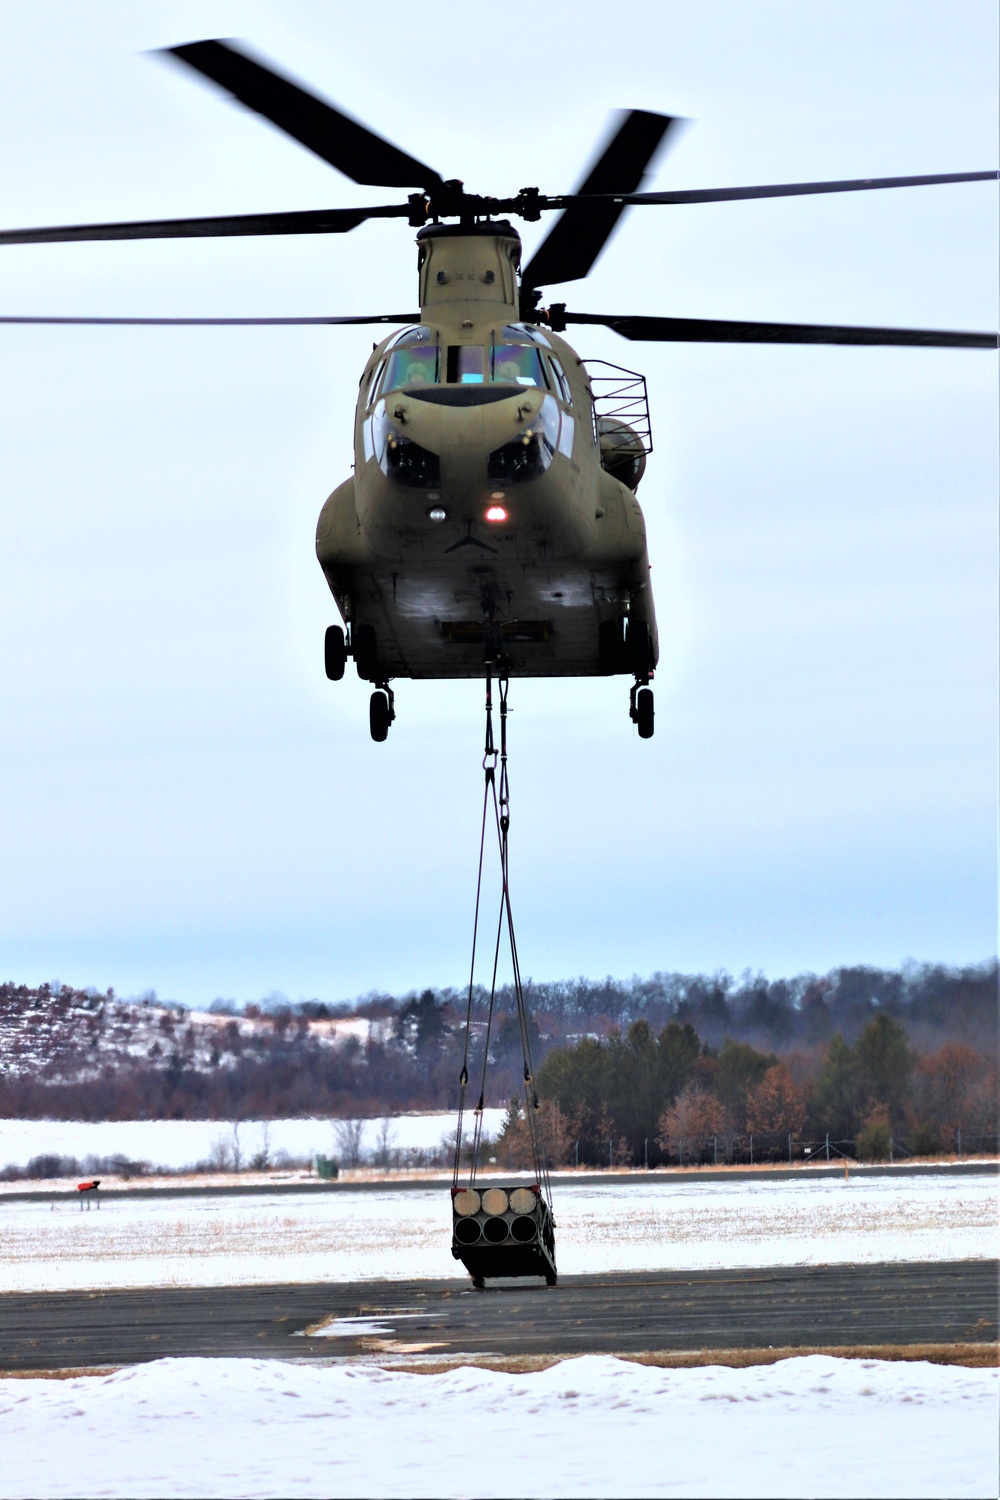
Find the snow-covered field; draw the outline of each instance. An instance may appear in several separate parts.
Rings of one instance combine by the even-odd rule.
[[[77,1202],[0,1202],[0,1291],[168,1285],[194,1285],[454,1276],[458,1272],[450,1254],[450,1198],[446,1189],[387,1189],[283,1196],[104,1198],[100,1211],[82,1212]],[[919,1178],[865,1177],[783,1180],[757,1176],[719,1182],[677,1177],[621,1184],[575,1183],[556,1187],[558,1265],[563,1273],[992,1257],[1000,1250],[997,1176],[940,1175]]]
[[[248,1360],[164,1360],[111,1374],[63,1381],[0,1380],[1,1496],[435,1496],[995,1496],[997,1492],[997,1371],[803,1356],[765,1367],[668,1370],[643,1367],[603,1356],[585,1356],[533,1374],[515,1375],[470,1368],[425,1376],[364,1367],[320,1367]]]
[[[92,1122],[37,1120],[0,1120],[0,1168],[13,1164],[23,1166],[34,1156],[49,1154],[75,1157],[82,1163],[88,1156],[109,1157],[118,1154],[159,1167],[178,1170],[208,1160],[219,1143],[231,1151],[233,1140],[233,1126],[225,1121],[110,1121]],[[293,1158],[314,1158],[318,1153],[336,1158],[342,1155],[337,1126],[342,1123],[325,1117],[268,1121],[246,1121],[239,1124],[240,1148],[245,1161],[261,1150],[266,1140],[272,1157],[282,1152]],[[390,1122],[388,1145],[391,1151],[434,1150],[455,1127],[455,1112],[395,1116]],[[363,1122],[362,1150],[368,1157],[375,1151],[382,1122],[370,1120]],[[501,1109],[484,1110],[484,1132],[492,1137],[499,1132],[505,1112]]]

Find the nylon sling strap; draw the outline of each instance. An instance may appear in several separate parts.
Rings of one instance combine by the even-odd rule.
[[[471,1040],[471,1017],[481,901],[486,829],[491,804],[497,836],[501,870],[501,897],[493,961],[490,994],[483,1040],[481,1080],[472,1141],[469,1186],[475,1186],[481,1148],[489,1052],[496,998],[498,968],[504,925],[508,933],[518,1025],[522,1051],[526,1117],[534,1171],[551,1210],[551,1183],[536,1115],[539,1108],[530,1049],[530,1036],[511,907],[509,871],[509,846],[510,806],[507,761],[507,722],[509,681],[505,676],[498,679],[500,706],[500,747],[498,753],[493,736],[492,678],[486,674],[486,736],[483,763],[485,782],[472,951],[455,1145],[453,1187],[458,1188],[461,1165],[462,1138]],[[499,782],[496,774],[499,757]]]

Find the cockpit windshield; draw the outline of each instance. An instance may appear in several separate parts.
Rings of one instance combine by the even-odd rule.
[[[491,378],[496,382],[547,388],[540,352],[534,345],[505,343],[494,345],[491,350]]]
[[[417,325],[398,334],[386,349],[383,378],[379,384],[377,371],[368,394],[368,405],[378,397],[402,388],[443,383],[465,385],[491,382],[551,390],[568,405],[571,401],[569,385],[547,339],[538,329],[520,325],[507,325],[500,331],[499,340],[485,348],[480,345],[452,345],[443,350],[438,347],[433,329]]]
[[[383,393],[411,385],[435,384],[438,379],[439,351],[437,345],[433,343],[431,329],[421,326],[406,331],[398,337],[389,354],[385,378],[381,388]]]

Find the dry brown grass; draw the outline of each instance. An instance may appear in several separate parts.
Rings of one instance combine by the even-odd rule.
[[[629,1362],[660,1368],[690,1368],[714,1365],[737,1368],[772,1364],[789,1358],[817,1355],[840,1358],[893,1361],[926,1362],[977,1368],[992,1368],[1000,1365],[1000,1344],[993,1342],[948,1344],[816,1346],[687,1351],[613,1352],[613,1357]],[[547,1369],[575,1356],[520,1355],[508,1357],[478,1356],[430,1357],[423,1360],[387,1364],[383,1367],[396,1372],[435,1373],[466,1367],[482,1368],[511,1373],[525,1373]]]
[[[815,1346],[684,1351],[615,1352],[612,1356],[625,1361],[658,1368],[692,1368],[713,1365],[738,1368],[772,1364],[789,1358],[816,1355],[840,1358],[915,1362],[920,1361],[972,1368],[993,1368],[1000,1365],[1000,1343],[963,1343],[948,1344]],[[382,1368],[399,1373],[435,1374],[465,1367],[481,1368],[518,1374],[544,1370],[580,1356],[543,1355],[495,1356],[428,1356],[405,1361],[379,1362]],[[122,1366],[88,1366],[56,1369],[0,1370],[1,1379],[43,1379],[56,1381],[85,1377],[103,1377],[116,1373]]]

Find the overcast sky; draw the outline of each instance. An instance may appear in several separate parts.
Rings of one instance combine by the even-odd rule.
[[[353,398],[372,334],[359,329],[0,330],[0,632],[0,979],[86,983],[204,1003],[217,995],[345,998],[374,989],[462,983],[467,971],[481,787],[481,687],[398,682],[396,724],[382,747],[368,739],[366,684],[323,677],[322,631],[337,616],[312,550],[317,511],[350,468]],[[749,967],[777,974],[857,962],[976,961],[996,952],[997,355],[972,351],[640,346],[593,328],[573,338],[580,353],[643,369],[649,380],[655,449],[642,484],[661,640],[655,740],[641,743],[628,720],[626,680],[515,683],[511,690],[513,895],[524,972],[537,978]],[[571,188],[616,108],[641,107],[689,118],[650,185],[684,187],[993,169],[997,164],[997,14],[992,0],[892,3],[543,5],[492,10],[455,3],[382,9],[334,3],[66,3],[0,4],[0,218],[9,226],[383,202],[385,190],[360,189],[199,79],[144,52],[199,37],[234,36],[440,170],[481,192]],[[632,211],[590,278],[561,293],[577,310],[990,329],[997,327],[997,189],[979,185]],[[416,301],[414,233],[402,222],[373,222],[346,236],[4,248],[0,253],[0,312],[181,315],[360,313],[409,309]],[[528,252],[545,226],[523,227]]]

